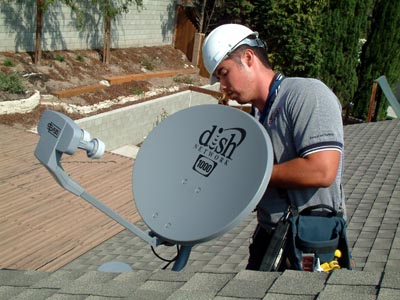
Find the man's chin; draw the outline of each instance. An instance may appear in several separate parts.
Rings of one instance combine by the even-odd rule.
[[[240,99],[234,99],[235,101],[241,105],[248,103],[247,102],[247,101]]]

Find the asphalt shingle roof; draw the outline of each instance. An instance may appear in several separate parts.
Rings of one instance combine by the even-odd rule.
[[[255,226],[254,214],[250,216],[234,229],[214,240],[194,247],[187,266],[181,273],[161,269],[166,264],[157,259],[151,252],[148,245],[132,234],[125,230],[53,273],[25,271],[0,270],[0,299],[103,299],[197,299],[231,300],[236,299],[297,299],[364,299],[400,299],[400,233],[399,229],[400,213],[400,120],[345,126],[345,167],[343,179],[347,199],[348,215],[348,238],[357,265],[354,271],[337,270],[329,274],[291,271],[280,273],[257,272],[244,270],[247,257],[248,240]],[[97,271],[99,266],[109,261],[119,261],[127,263],[132,266],[133,271],[124,273],[106,273]],[[175,253],[175,248],[162,246],[155,249],[161,256],[172,257]],[[145,225],[139,221],[138,225],[145,229]]]
[[[240,299],[329,299],[377,299],[381,300],[390,299],[397,299],[400,295],[400,272],[379,272],[336,270],[330,274],[292,271],[286,271],[282,273],[241,270],[236,273],[191,272],[186,270],[175,272],[167,270],[149,271],[142,270],[124,273],[106,273],[95,271],[72,271],[60,270],[52,273],[29,271],[1,270],[0,275],[0,299],[27,299],[31,300],[42,299],[103,299],[150,299],[155,300],[160,299],[177,300],[181,299],[190,300],[213,299],[217,300]]]

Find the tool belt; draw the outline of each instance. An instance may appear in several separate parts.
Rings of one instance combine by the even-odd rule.
[[[260,270],[267,271],[273,271],[286,268],[295,270],[318,271],[330,271],[334,269],[344,268],[351,269],[351,256],[348,245],[346,230],[346,223],[342,216],[335,210],[329,206],[321,204],[309,207],[300,212],[295,209],[290,209],[278,224],[273,236],[269,247],[264,257]],[[319,215],[321,209],[325,209],[324,216]]]

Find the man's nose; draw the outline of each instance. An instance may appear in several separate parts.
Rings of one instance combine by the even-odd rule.
[[[220,91],[222,92],[226,92],[228,88],[228,87],[225,81],[221,80],[220,81]]]

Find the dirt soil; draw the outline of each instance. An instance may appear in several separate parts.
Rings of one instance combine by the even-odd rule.
[[[40,66],[33,64],[32,53],[22,53],[0,52],[0,73],[15,73],[21,76],[26,91],[25,94],[13,94],[0,90],[0,101],[18,100],[29,97],[36,90],[40,91],[42,97],[58,91],[90,85],[97,84],[106,77],[152,72],[167,71],[194,68],[182,52],[170,46],[162,46],[158,47],[150,47],[119,49],[112,49],[110,64],[103,64],[99,52],[92,50],[43,52]],[[159,78],[154,78],[147,81],[134,81],[127,83],[115,85],[95,92],[87,93],[72,97],[53,100],[80,105],[92,105],[106,100],[115,99],[121,96],[128,96],[156,89],[173,87],[180,91],[187,89],[189,84],[200,86],[209,83],[208,78],[200,76],[197,72],[193,74]],[[45,107],[41,105],[29,113],[6,115],[0,115],[0,123],[18,127],[29,128],[36,125]],[[81,115],[69,115],[74,119],[85,117]],[[118,108],[122,105],[115,105],[107,110]],[[163,95],[173,93],[166,91]],[[148,98],[141,101],[152,100]]]

